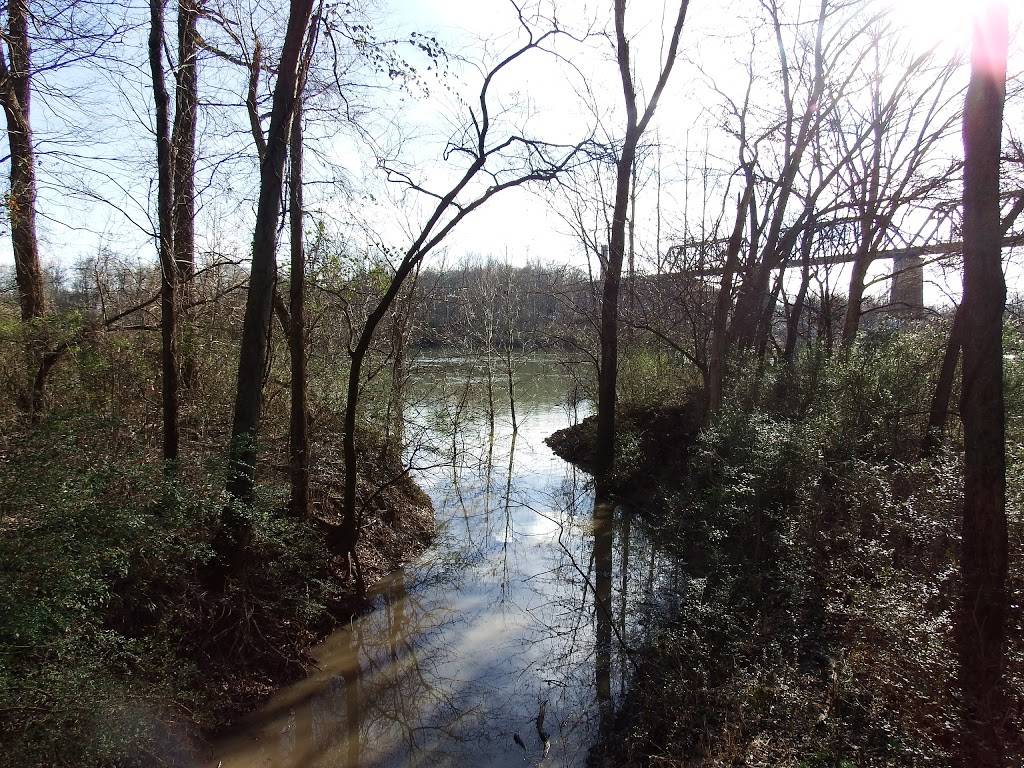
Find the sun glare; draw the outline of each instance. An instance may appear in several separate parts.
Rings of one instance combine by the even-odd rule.
[[[980,5],[972,0],[887,0],[894,23],[903,30],[909,43],[917,50],[922,51],[935,48],[937,53],[952,57],[969,51],[974,15]]]

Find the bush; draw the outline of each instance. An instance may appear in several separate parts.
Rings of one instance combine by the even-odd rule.
[[[820,766],[951,765],[961,722],[954,684],[956,671],[953,626],[957,597],[962,464],[955,444],[927,460],[917,458],[935,370],[945,340],[940,329],[925,326],[913,332],[872,331],[844,357],[825,358],[806,349],[794,371],[770,369],[759,383],[753,371],[742,371],[716,420],[701,432],[690,451],[688,470],[663,504],[641,509],[653,537],[687,570],[677,595],[658,604],[678,604],[670,615],[654,613],[647,619],[656,630],[631,694],[637,715],[624,717],[618,762],[635,765],[657,755],[659,764],[687,764],[696,757],[708,764]],[[1024,534],[1020,432],[1022,370],[1014,351],[1020,342],[1013,328],[1008,331],[1007,381],[1011,595],[1023,593]],[[1015,701],[1024,701],[1021,656],[1024,644],[1019,628],[1011,628],[1008,654],[1009,686]]]
[[[225,501],[221,463],[190,453],[172,480],[166,474],[158,452],[134,422],[66,409],[35,426],[6,432],[0,446],[0,487],[6,489],[0,509],[0,718],[6,759],[17,765],[138,765],[195,763],[203,731],[220,725],[307,668],[306,649],[331,626],[333,609],[352,610],[352,587],[325,547],[323,531],[313,519],[296,520],[286,514],[287,487],[263,481],[248,515],[253,532],[245,554],[247,569],[218,588],[211,588],[214,538]],[[379,538],[364,543],[372,575],[392,568],[429,537],[430,504],[409,481],[384,492],[368,515],[390,515],[394,527],[380,526]],[[364,495],[379,489],[381,476],[360,478]],[[373,470],[394,477],[395,467],[385,462]]]

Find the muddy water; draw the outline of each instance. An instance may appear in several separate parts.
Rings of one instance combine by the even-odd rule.
[[[652,549],[626,515],[595,502],[587,477],[556,457],[542,439],[586,414],[586,402],[575,408],[566,405],[571,380],[551,359],[517,360],[514,391],[517,429],[513,428],[504,373],[497,362],[489,392],[483,367],[455,359],[420,360],[416,367],[406,433],[416,477],[435,503],[439,528],[438,540],[423,556],[376,588],[372,610],[334,633],[314,653],[320,668],[306,679],[279,692],[264,709],[251,715],[218,751],[223,766],[580,766],[586,763],[589,752],[620,703],[631,662],[628,648],[640,639],[654,584],[668,578]]]

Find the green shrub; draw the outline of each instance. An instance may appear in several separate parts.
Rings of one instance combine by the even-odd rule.
[[[33,432],[20,434],[17,455],[0,462],[0,485],[6,489],[0,545],[2,608],[0,620],[0,726],[5,730],[5,755],[19,765],[122,765],[156,751],[166,756],[169,742],[189,743],[197,726],[213,725],[239,700],[253,695],[232,682],[268,680],[301,671],[302,656],[335,588],[329,577],[329,559],[316,528],[280,515],[282,493],[271,488],[254,508],[250,571],[218,595],[209,592],[203,577],[214,556],[210,542],[223,505],[221,474],[186,464],[179,480],[168,480],[159,461],[143,460],[146,449],[125,439],[110,440],[126,428],[103,418],[48,419]]]
[[[699,757],[708,764],[823,765],[951,765],[959,729],[953,620],[958,595],[962,465],[956,441],[926,460],[918,458],[934,377],[945,341],[942,327],[925,326],[899,334],[887,329],[869,332],[846,354],[827,358],[807,348],[792,371],[738,366],[723,408],[692,445],[686,474],[647,524],[653,536],[684,569],[673,612],[649,617],[656,629],[631,696],[641,716],[629,719],[620,755],[627,764],[655,754],[668,763]],[[1018,329],[1007,330],[1008,499],[1011,557],[1010,592],[1018,595],[1023,587],[1024,536],[1021,428],[1023,376]],[[1010,696],[1024,701],[1024,648],[1015,634],[1007,647]]]

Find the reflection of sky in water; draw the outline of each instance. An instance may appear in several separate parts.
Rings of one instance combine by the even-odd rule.
[[[520,360],[516,378],[517,434],[512,434],[504,367],[494,371],[495,430],[491,436],[484,372],[457,359],[432,360],[414,370],[407,439],[422,444],[413,454],[417,478],[434,502],[439,523],[438,541],[419,561],[389,578],[377,589],[373,611],[330,636],[316,651],[320,671],[279,693],[222,746],[223,766],[538,765],[545,755],[536,720],[545,701],[543,728],[551,743],[544,765],[583,765],[599,726],[600,655],[594,640],[603,636],[615,695],[619,693],[624,658],[616,639],[639,630],[633,610],[623,611],[623,586],[641,595],[665,574],[636,530],[631,537],[626,578],[620,546],[625,528],[619,527],[613,555],[595,563],[593,499],[583,476],[553,455],[542,440],[574,419],[565,403],[571,380],[549,360]],[[611,573],[610,611],[595,609],[594,588],[607,590]],[[613,646],[608,648],[609,621],[614,621]],[[513,741],[516,733],[526,746],[525,751]]]

